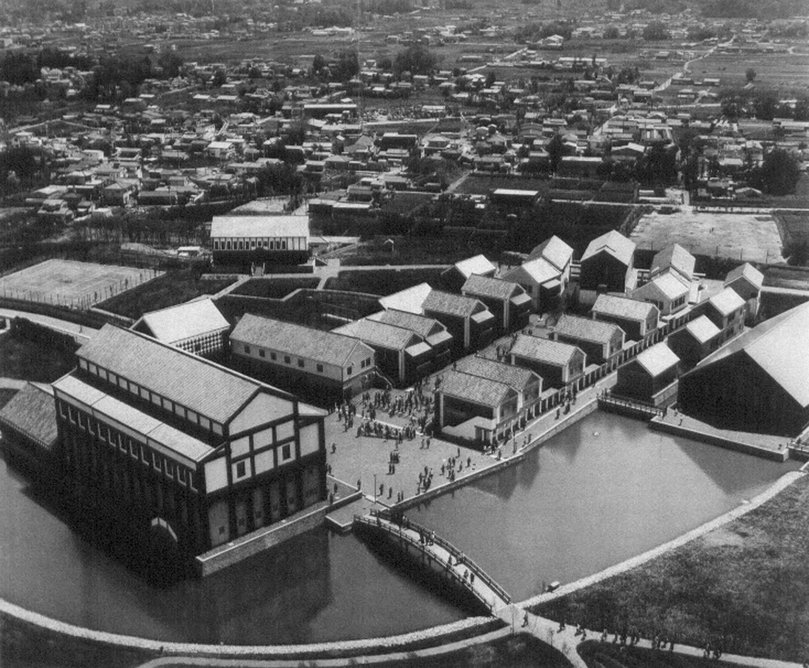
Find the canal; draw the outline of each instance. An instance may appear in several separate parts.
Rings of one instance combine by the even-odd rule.
[[[175,641],[247,644],[301,643],[396,634],[461,619],[464,613],[418,585],[370,552],[353,536],[335,536],[322,528],[299,537],[278,548],[201,581],[189,580],[163,589],[153,587],[73,532],[30,490],[23,476],[0,460],[0,597],[60,620],[101,630]],[[531,453],[523,463],[436,500],[408,515],[447,537],[484,567],[518,600],[540,592],[547,581],[572,581],[664,542],[736,506],[764,489],[790,467],[649,431],[643,423],[596,412]]]

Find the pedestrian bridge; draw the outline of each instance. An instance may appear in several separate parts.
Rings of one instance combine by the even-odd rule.
[[[404,556],[412,564],[430,574],[440,578],[454,590],[462,592],[483,606],[490,614],[495,615],[511,603],[511,596],[478,565],[449,542],[428,529],[417,524],[402,515],[394,516],[388,511],[374,511],[366,515],[354,515],[354,526],[358,533],[384,542],[393,550],[393,558]]]

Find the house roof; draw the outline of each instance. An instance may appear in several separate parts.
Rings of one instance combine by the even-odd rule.
[[[58,439],[58,435],[55,404],[51,389],[30,383],[26,383],[0,410],[0,424],[10,427],[48,449],[54,446]]]
[[[247,313],[238,322],[230,337],[232,341],[266,347],[270,349],[293,354],[315,360],[342,366],[349,358],[357,347],[362,345],[371,355],[372,351],[366,345],[354,338],[336,333],[319,330],[292,323]]]
[[[138,329],[141,324],[147,326],[152,335],[157,339],[166,343],[172,344],[214,331],[229,329],[229,324],[212,300],[205,298],[147,313],[142,316],[132,327]]]
[[[648,348],[637,356],[635,361],[653,377],[657,376],[680,362],[679,357],[663,342],[662,342]]]
[[[577,352],[584,354],[577,346],[523,334],[519,334],[510,349],[511,354],[536,360],[556,366],[564,366],[568,364]]]
[[[573,253],[573,249],[556,235],[553,235],[534,248],[529,255],[529,259],[534,259],[541,256],[560,271],[562,271],[572,258]]]
[[[689,333],[700,343],[706,343],[720,333],[719,329],[706,315],[702,315],[687,324],[684,330]]]
[[[679,244],[673,243],[654,255],[651,267],[651,274],[652,276],[671,268],[690,281],[693,277],[696,258]]]
[[[422,304],[425,312],[430,311],[466,318],[470,317],[477,312],[485,309],[481,302],[474,298],[445,292],[436,290],[432,290]]]
[[[636,246],[632,241],[616,231],[613,230],[591,241],[581,259],[582,263],[583,262],[602,252],[607,253],[627,265],[631,264]]]
[[[653,313],[657,314],[657,308],[651,303],[633,299],[605,294],[600,294],[592,308],[592,312],[598,314],[608,315],[629,320],[640,321],[644,321]]]
[[[425,339],[437,333],[446,331],[446,327],[441,323],[435,319],[424,316],[393,309],[388,309],[368,316],[369,319],[376,320],[383,323],[411,330]]]
[[[232,371],[212,362],[162,343],[144,335],[107,324],[88,342],[77,351],[77,356],[110,371],[219,423],[224,423],[237,414],[243,405],[262,388],[269,389],[275,394],[292,397],[282,391]]]
[[[414,343],[420,342],[420,338],[410,330],[369,319],[363,318],[334,329],[334,333],[356,338],[372,346],[377,346],[390,349],[401,350]]]
[[[139,433],[146,439],[166,448],[169,452],[194,461],[199,461],[213,450],[210,445],[190,435],[171,426],[131,405],[104,392],[73,375],[67,375],[54,383],[54,388],[66,394],[104,417]]]
[[[586,341],[601,343],[609,343],[618,331],[623,335],[623,330],[616,324],[598,320],[563,314],[559,319],[554,327],[555,332],[562,335]]]
[[[696,368],[703,368],[734,354],[744,353],[803,407],[809,406],[809,384],[806,379],[809,378],[809,346],[806,334],[809,329],[809,301],[791,309],[746,331],[700,362]]]
[[[423,303],[432,290],[432,287],[427,283],[421,283],[388,296],[382,297],[378,300],[380,304],[385,310],[392,309],[418,314],[423,314]]]
[[[733,282],[741,278],[745,279],[759,291],[763,284],[764,274],[748,263],[744,263],[731,270],[726,276],[724,285],[728,286]]]
[[[745,303],[738,293],[731,288],[724,288],[723,290],[709,299],[708,303],[714,307],[721,315],[725,316],[739,309],[744,307]]]
[[[458,262],[453,265],[456,270],[466,278],[476,274],[480,275],[493,274],[497,269],[484,255],[480,254]]]
[[[658,296],[668,300],[673,300],[690,293],[689,288],[682,282],[669,273],[665,273],[655,277],[648,283],[635,290],[632,294],[633,298],[637,295],[642,297],[651,296],[653,297]]]
[[[506,384],[478,376],[456,371],[449,371],[443,378],[439,391],[443,394],[448,395],[486,406],[497,407],[515,391]]]
[[[515,293],[520,293],[524,292],[523,288],[517,284],[512,282],[500,279],[477,275],[472,275],[466,281],[460,291],[465,295],[470,294],[473,296],[487,297],[503,301],[510,299]]]
[[[474,355],[461,358],[456,364],[457,370],[472,375],[506,384],[519,392],[523,391],[531,383],[541,379],[537,374],[523,367],[504,363],[487,358]]]
[[[307,216],[289,215],[267,215],[245,216],[238,215],[236,216],[214,216],[211,225],[210,238],[235,237],[309,237],[309,222]]]
[[[507,280],[513,280],[517,281],[522,277],[526,278],[536,284],[541,285],[555,279],[558,279],[561,271],[543,257],[539,257],[528,261],[519,266],[512,269],[505,274],[503,278]]]

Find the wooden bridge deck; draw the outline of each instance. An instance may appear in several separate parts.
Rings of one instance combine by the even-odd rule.
[[[415,548],[428,559],[441,566],[443,575],[471,593],[494,615],[511,603],[511,596],[485,572],[481,567],[446,540],[427,529],[403,517],[395,522],[388,514],[374,511],[368,515],[356,515],[354,521],[380,533],[387,534]]]

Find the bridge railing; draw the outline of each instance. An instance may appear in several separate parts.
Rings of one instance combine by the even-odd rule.
[[[482,569],[479,565],[448,541],[428,529],[401,515],[401,521],[392,518],[390,511],[382,511],[372,510],[370,515],[379,517],[394,525],[419,532],[438,545],[444,548],[457,562],[466,566],[500,598],[507,604],[511,603],[511,596]],[[419,542],[412,541],[422,549],[425,549]],[[365,523],[374,524],[373,520],[367,519]]]

